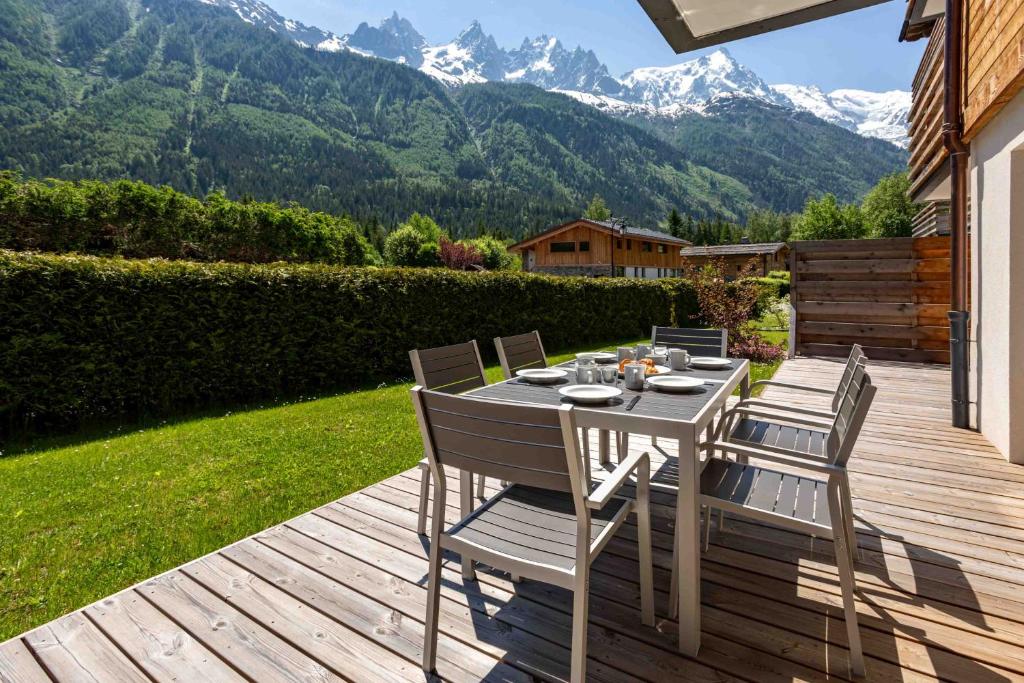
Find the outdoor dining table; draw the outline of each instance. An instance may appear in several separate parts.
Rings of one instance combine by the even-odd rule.
[[[730,358],[730,365],[722,369],[700,369],[691,367],[671,374],[703,379],[705,384],[690,392],[673,393],[647,388],[641,392],[626,389],[620,379],[616,384],[623,394],[606,404],[576,406],[579,426],[601,430],[600,442],[601,462],[607,461],[608,435],[609,431],[678,440],[677,482],[678,486],[674,543],[679,564],[678,581],[679,648],[685,655],[696,656],[700,643],[700,518],[699,489],[700,461],[698,444],[701,434],[712,429],[716,413],[738,385],[745,396],[749,387],[749,360]],[[559,405],[567,401],[558,392],[558,388],[575,383],[574,373],[569,371],[567,379],[552,385],[527,384],[515,378],[473,390],[472,395],[493,400],[546,405]],[[463,506],[470,506],[471,473],[462,473]],[[656,487],[656,473],[652,473],[652,488]],[[566,368],[568,363],[557,367]]]

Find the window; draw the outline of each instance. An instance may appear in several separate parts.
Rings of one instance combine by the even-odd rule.
[[[578,250],[581,252],[589,252],[589,241],[580,241],[578,244]]]
[[[622,240],[620,239],[616,239],[616,249],[622,249]]]
[[[576,252],[576,246],[575,242],[552,242],[550,245],[550,253],[559,253]]]
[[[662,254],[666,253],[667,249],[666,245],[662,244],[658,244],[657,247],[657,253]]]
[[[652,246],[651,242],[646,242],[646,241],[642,243],[642,251],[647,252],[651,252],[652,250]]]
[[[627,239],[626,242],[626,248],[627,250],[631,250],[632,248],[632,240]]]

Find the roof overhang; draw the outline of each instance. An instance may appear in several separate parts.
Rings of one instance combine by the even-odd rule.
[[[880,4],[889,0],[637,0],[676,53],[683,53],[793,26]]]
[[[900,41],[913,41],[930,35],[935,22],[945,14],[946,0],[908,0],[906,17],[899,36]]]

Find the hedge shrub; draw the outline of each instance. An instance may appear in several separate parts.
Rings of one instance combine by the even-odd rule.
[[[48,255],[0,250],[0,425],[14,429],[125,416],[166,415],[208,406],[311,394],[411,376],[407,350],[478,339],[482,352],[493,360],[492,337],[539,329],[549,349],[576,347],[626,337],[647,335],[654,324],[692,324],[693,301],[685,281],[551,277],[516,273],[466,273],[440,269],[343,268],[319,265],[254,265]]]
[[[293,206],[283,206],[273,203],[232,201],[215,192],[201,201],[171,189],[125,180],[107,183],[98,181],[22,180],[16,173],[4,171],[0,173],[0,248],[37,250],[61,253],[76,252],[98,255],[119,255],[136,258],[159,257],[177,259],[263,263],[275,261],[312,262],[353,265],[371,264],[377,255],[350,220]]]

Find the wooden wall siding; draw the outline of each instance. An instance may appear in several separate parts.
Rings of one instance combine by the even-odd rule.
[[[757,263],[756,274],[765,275],[772,271],[786,270],[788,261],[784,250],[774,254],[736,255],[731,255],[719,258],[725,262],[727,275],[733,275],[745,266],[752,258]],[[700,267],[706,264],[713,257],[701,256],[689,256],[685,258],[686,267]]]
[[[912,194],[918,192],[930,177],[949,158],[942,139],[943,106],[944,20],[940,19],[935,25],[913,82],[912,93],[912,106],[908,116],[908,133],[910,137],[909,154],[909,176]]]
[[[969,140],[997,114],[1004,104],[1013,98],[1024,85],[1024,0],[965,0],[967,9],[965,15],[967,30],[965,56],[966,63],[965,102],[965,138]]]
[[[683,258],[679,255],[680,245],[665,243],[666,253],[658,254],[657,242],[639,238],[620,238],[585,225],[579,225],[560,232],[527,248],[535,250],[535,266],[611,265],[613,245],[621,240],[622,248],[614,248],[614,266],[636,267],[683,268]],[[551,252],[551,244],[559,242],[575,242],[578,248],[572,252]],[[577,245],[582,241],[589,242],[589,252],[580,252]],[[646,240],[652,243],[652,250],[648,252],[643,251],[642,245]],[[632,240],[632,249],[626,250],[626,239]]]
[[[860,343],[872,359],[949,363],[949,334],[947,313],[950,305],[950,249],[948,236],[872,240],[815,241],[795,242],[791,245],[791,299],[794,310],[792,325],[794,349],[797,354],[821,356],[846,356],[852,343]]]

